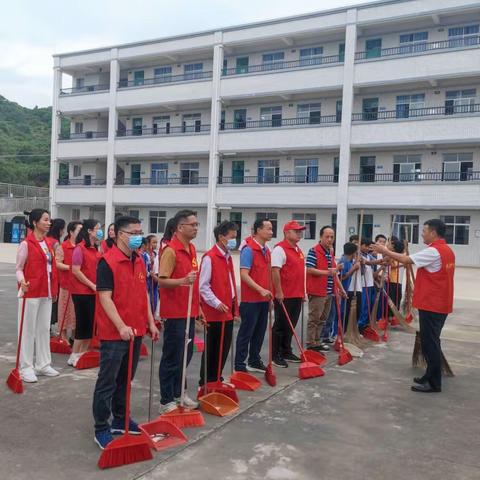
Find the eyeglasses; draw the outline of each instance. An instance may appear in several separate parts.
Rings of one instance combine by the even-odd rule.
[[[143,237],[144,233],[143,231],[137,232],[131,232],[123,230],[120,230],[120,232],[126,233],[128,235],[142,235]]]
[[[196,222],[192,223],[182,223],[179,225],[185,225],[190,226],[194,228],[198,228],[200,225],[200,223],[199,222]]]

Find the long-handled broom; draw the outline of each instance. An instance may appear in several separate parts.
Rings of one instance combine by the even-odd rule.
[[[21,346],[22,342],[25,311],[26,300],[24,296],[22,300],[21,315],[19,333],[17,345],[16,360],[16,365],[9,375],[6,382],[9,388],[15,393],[20,394],[24,392],[23,384],[20,373],[19,369],[19,365]],[[21,293],[21,290],[18,291]]]
[[[300,352],[300,357],[302,362],[299,367],[298,375],[300,379],[305,379],[319,377],[324,376],[325,374],[324,370],[317,364],[310,361],[306,354],[307,352],[300,343],[299,339],[289,315],[283,302],[281,303],[284,313],[289,325],[298,347]],[[317,353],[319,352],[308,351],[308,353]]]
[[[125,433],[118,438],[109,443],[102,452],[97,465],[102,469],[120,466],[152,459],[153,457],[150,449],[149,438],[143,433],[140,435],[133,435],[129,433],[131,384],[133,356],[133,350],[134,336],[129,340],[129,351],[127,375],[125,418]]]
[[[270,302],[269,307],[269,317],[268,321],[269,339],[269,355],[268,364],[265,373],[265,379],[268,384],[273,387],[277,385],[277,380],[276,375],[273,370],[272,355],[272,350],[273,346],[272,343],[273,339],[272,338],[272,305]]]
[[[426,361],[422,351],[421,342],[421,336],[420,331],[416,331],[414,349],[412,356],[412,367],[415,368],[419,367],[424,369],[426,366]],[[442,373],[453,378],[454,374],[447,360],[442,351],[442,366]]]
[[[338,361],[338,365],[342,366],[352,361],[353,359],[351,354],[344,344],[343,339],[343,330],[342,321],[341,308],[337,289],[335,289],[335,302],[337,313],[337,317],[338,333],[337,338],[335,344],[335,349],[339,352]]]
[[[374,342],[380,342],[380,337],[376,329],[376,321],[373,320],[373,316],[370,307],[370,295],[369,288],[367,284],[366,275],[363,275],[364,283],[365,293],[367,312],[369,324],[363,329],[362,335],[367,339]]]
[[[59,327],[58,335],[50,339],[50,349],[52,353],[67,354],[71,354],[72,350],[70,345],[68,341],[62,337],[62,334],[66,319],[67,310],[68,310],[71,297],[70,291],[68,293],[67,300],[65,306],[65,308],[63,313],[62,320]]]

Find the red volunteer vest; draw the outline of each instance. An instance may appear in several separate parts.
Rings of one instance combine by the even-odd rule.
[[[76,246],[82,250],[83,260],[80,270],[90,281],[96,284],[96,271],[99,258],[100,260],[101,255],[94,246],[86,247],[85,242],[83,241]],[[70,289],[70,294],[77,294],[96,295],[91,289],[81,282],[72,274],[71,276]]]
[[[103,257],[112,271],[114,286],[112,294],[112,299],[120,316],[125,324],[135,330],[136,337],[145,335],[148,325],[148,311],[149,307],[147,299],[146,272],[144,263],[138,254],[133,261],[114,245]],[[101,305],[99,298],[99,292],[96,293],[96,318],[98,335],[101,340],[122,340],[116,327],[107,315]]]
[[[433,273],[429,272],[424,268],[418,268],[416,278],[413,299],[413,306],[418,309],[438,313],[448,314],[452,312],[453,308],[454,286],[455,256],[453,252],[444,239],[440,239],[429,245],[437,250],[441,256],[442,268],[437,272]]]
[[[258,243],[252,238],[248,237],[245,241],[244,249],[247,246],[251,248],[253,253],[253,262],[249,272],[250,277],[259,285],[263,288],[268,290],[272,290],[271,275],[271,258],[269,249],[266,246],[266,255],[263,255],[262,249]],[[269,300],[262,296],[255,290],[249,287],[245,282],[241,281],[241,302],[268,302]]]
[[[305,261],[303,253],[299,248],[292,247],[288,241],[284,240],[276,245],[282,247],[286,255],[286,263],[280,270],[280,277],[283,293],[285,298],[304,298],[305,294]]]
[[[64,259],[63,263],[69,266],[70,270],[66,271],[58,270],[59,284],[61,288],[69,290],[71,287],[71,270],[73,251],[76,245],[72,245],[71,241],[67,239],[61,245],[64,255]]]
[[[107,240],[102,240],[101,245],[101,250],[103,254],[107,253],[111,248],[112,247],[109,247],[106,241]]]
[[[207,322],[223,322],[233,319],[233,310],[238,316],[238,305],[237,300],[232,298],[231,289],[230,278],[232,279],[235,292],[236,292],[236,286],[232,256],[229,255],[228,264],[223,254],[215,244],[205,255],[204,258],[208,256],[211,261],[211,276],[210,285],[213,292],[218,299],[229,308],[228,312],[221,312],[210,306],[200,297],[201,306]],[[200,269],[202,269],[203,259]]]
[[[306,282],[307,295],[319,296],[323,297],[327,295],[327,290],[328,276],[324,275],[320,276],[314,276],[308,273],[307,269]],[[328,270],[328,261],[325,252],[324,248],[318,243],[314,248],[316,254],[317,262],[316,269],[321,270]],[[332,262],[332,268],[336,268],[336,264],[334,256],[333,249],[330,250]]]
[[[47,257],[39,242],[30,230],[25,239],[28,247],[28,256],[23,271],[26,282],[30,282],[29,290],[24,295],[25,298],[37,298],[48,297],[48,284],[47,261]],[[55,258],[53,250],[49,242],[45,242],[51,256],[52,262],[52,270],[50,278],[51,290],[52,297],[58,296],[58,288],[57,271],[55,263]]]
[[[173,288],[161,288],[160,317],[168,319],[186,319],[188,311],[188,302],[189,286],[184,285]],[[198,263],[196,254],[196,250],[193,244],[189,243],[189,253],[185,248],[175,235],[174,235],[168,246],[174,250],[176,258],[176,263],[175,268],[170,278],[175,279],[182,278],[192,271],[198,271]],[[194,284],[191,314],[191,318],[196,318],[199,314],[199,280],[198,276]]]

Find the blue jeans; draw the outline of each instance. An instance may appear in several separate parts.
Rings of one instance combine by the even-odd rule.
[[[245,361],[248,355],[248,364],[253,365],[258,364],[261,360],[260,353],[263,343],[268,320],[269,308],[269,302],[242,302],[240,306],[241,324],[238,333],[236,341],[235,368],[245,369]]]
[[[369,309],[370,313],[375,299],[375,287],[362,287],[362,302],[360,318],[358,323],[359,327],[366,327],[369,323]]]
[[[162,405],[172,402],[181,396],[181,386],[185,335],[186,323],[186,319],[166,319],[164,323],[164,333],[162,357],[160,362],[159,373],[161,400]],[[190,362],[193,355],[193,340],[195,332],[195,320],[192,316],[190,323],[189,336],[191,340],[188,345],[187,356],[187,367]]]
[[[93,401],[93,415],[95,422],[95,431],[102,431],[110,428],[109,420],[112,415],[115,420],[125,420],[126,395],[126,391],[128,368],[129,341],[116,340],[118,341],[101,341],[100,354],[100,366],[94,392]],[[137,367],[142,339],[142,337],[135,337],[133,350],[132,373],[132,380]]]

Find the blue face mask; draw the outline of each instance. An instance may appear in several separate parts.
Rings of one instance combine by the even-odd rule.
[[[101,241],[102,239],[103,241],[104,235],[103,231],[102,229],[98,229],[96,232],[96,238]]]
[[[229,239],[227,242],[226,248],[229,250],[234,250],[236,248],[237,244],[237,240],[235,239]]]
[[[139,248],[141,246],[143,237],[141,236],[143,235],[131,235],[129,238],[129,240],[128,245],[131,250],[135,250]]]

